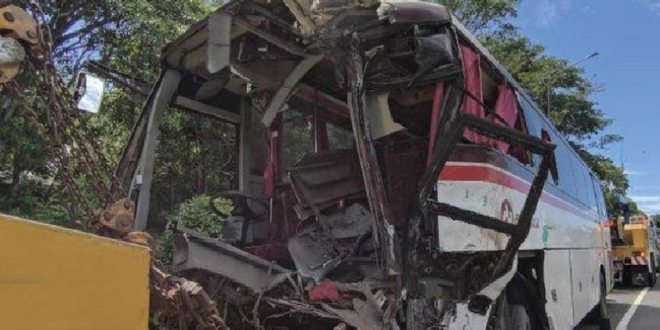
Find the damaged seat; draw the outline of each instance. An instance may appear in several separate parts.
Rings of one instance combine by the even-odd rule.
[[[371,275],[372,269],[368,265],[373,263],[366,243],[370,237],[373,222],[373,218],[367,207],[361,204],[366,194],[356,151],[352,149],[309,154],[303,157],[289,172],[289,179],[299,203],[294,208],[301,221],[316,216],[316,222],[301,229],[288,241],[288,250],[300,275],[313,280],[318,283],[343,264],[355,262],[353,269],[345,274],[357,272],[357,277],[362,278]]]
[[[299,204],[294,207],[300,219],[304,220],[313,215],[319,215],[323,211],[334,205],[360,199],[366,197],[357,153],[354,149],[347,149],[307,154],[293,167],[289,171],[289,178]]]
[[[268,208],[266,201],[247,193],[239,191],[227,191],[219,194],[210,200],[210,206],[213,211],[225,220],[221,236],[224,241],[240,247],[259,239],[253,234],[255,224],[267,220]],[[224,199],[232,201],[233,209],[228,215],[217,208],[216,203],[217,199]]]

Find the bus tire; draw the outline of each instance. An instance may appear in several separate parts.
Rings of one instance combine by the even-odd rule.
[[[532,321],[528,313],[528,309],[524,305],[512,304],[509,303],[506,293],[502,293],[501,297],[498,299],[497,310],[497,316],[496,316],[493,329],[498,330],[533,330]]]
[[[588,317],[589,323],[599,326],[599,329],[604,330],[611,330],[611,325],[609,317],[607,311],[607,301],[606,297],[607,293],[607,285],[605,275],[601,270],[600,275],[600,288],[599,299],[598,303],[591,312]]]
[[[648,281],[649,287],[654,287],[656,283],[657,277],[655,270],[656,268],[655,261],[652,257],[651,259],[651,265],[648,276]]]
[[[535,305],[533,295],[528,292],[524,284],[520,278],[514,277],[505,290],[500,296],[497,301],[495,310],[497,314],[490,320],[492,321],[490,329],[501,330],[527,330],[540,329],[541,322],[539,319],[540,315],[535,312]]]

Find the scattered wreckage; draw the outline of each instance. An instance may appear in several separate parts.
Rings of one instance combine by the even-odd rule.
[[[262,0],[254,1],[231,1],[165,48],[163,55],[164,71],[148,100],[119,165],[117,176],[130,184],[137,197],[137,230],[147,227],[159,117],[168,105],[216,118],[240,126],[238,189],[217,196],[232,200],[235,208],[227,218],[222,236],[210,238],[187,228],[176,228],[174,266],[176,274],[199,282],[223,312],[226,323],[233,329],[415,329],[486,328],[496,317],[496,301],[517,270],[517,252],[530,230],[533,215],[554,158],[554,145],[521,131],[514,87],[504,82],[513,80],[443,6],[419,2]],[[538,169],[516,223],[444,203],[435,186],[450,157],[490,161],[511,147],[522,161],[534,154]],[[499,250],[457,253],[440,250],[438,240],[443,235],[453,235],[438,225],[437,216],[477,226],[506,242]],[[309,119],[311,150],[287,169],[282,162],[287,122],[295,113]],[[334,146],[330,131],[351,137],[354,145],[342,148]]]

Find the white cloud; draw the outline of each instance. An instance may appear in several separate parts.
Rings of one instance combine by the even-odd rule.
[[[556,19],[557,15],[557,6],[549,0],[543,0],[538,10],[538,25],[544,27],[548,26]]]
[[[660,203],[652,203],[648,204],[644,204],[638,205],[638,208],[648,214],[656,214],[660,213]]]
[[[582,13],[589,14],[595,13],[595,9],[592,7],[588,5],[582,8]]]
[[[660,2],[655,2],[657,3],[651,4],[649,5],[649,9],[655,13],[660,14]]]
[[[629,176],[639,176],[645,174],[641,171],[635,170],[625,170],[625,174],[627,174]]]
[[[559,15],[568,10],[571,6],[573,0],[541,0],[538,8],[537,9],[537,25],[541,27],[547,27],[551,25],[558,19]]]
[[[641,203],[639,204],[646,203],[646,204],[653,203],[660,203],[660,195],[656,196],[630,196],[630,200],[631,199],[637,203]]]
[[[635,194],[640,195],[640,193],[646,192],[647,195],[650,192],[659,192],[660,190],[660,185],[643,185],[639,186],[635,185],[631,187],[629,191],[631,194]]]
[[[660,195],[639,195],[637,196],[629,196],[631,200],[637,203],[639,209],[647,213],[652,214],[660,213]]]

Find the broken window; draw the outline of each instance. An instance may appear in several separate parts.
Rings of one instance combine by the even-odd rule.
[[[349,149],[353,148],[354,140],[351,131],[340,127],[335,125],[331,123],[326,123],[328,139],[329,143],[329,149],[332,150]]]
[[[164,228],[168,215],[178,208],[180,204],[198,195],[212,195],[218,192],[236,188],[238,184],[237,170],[238,166],[238,125],[226,122],[196,113],[171,108],[165,113],[160,128],[160,136],[156,154],[153,184],[150,206],[151,210],[150,215],[156,227]]]
[[[314,152],[314,147],[313,134],[310,116],[294,109],[289,109],[283,112],[283,133],[282,169],[287,170],[300,160],[306,154]]]
[[[463,101],[463,112],[482,118],[486,118],[486,113],[484,108],[482,105],[483,97],[482,74],[480,56],[469,46],[462,44],[461,49],[463,59],[465,86],[466,89],[469,94]],[[464,134],[465,139],[475,144],[489,144],[488,139],[471,130],[467,130]]]
[[[502,125],[526,132],[526,127],[515,90],[510,84],[491,68],[481,60],[480,55],[469,46],[462,44],[461,51],[463,56],[466,96],[463,103],[463,112],[482,118],[487,118]],[[481,135],[468,129],[463,136],[466,140],[475,144],[490,146],[504,153],[512,156],[520,162],[526,165],[530,165],[530,156],[528,152],[518,147],[512,146],[505,142]]]
[[[557,161],[556,158],[550,168],[550,172],[553,179],[555,185],[559,185],[559,175],[558,170]],[[553,141],[546,129],[542,129],[541,134],[542,139],[547,142],[551,142]]]

